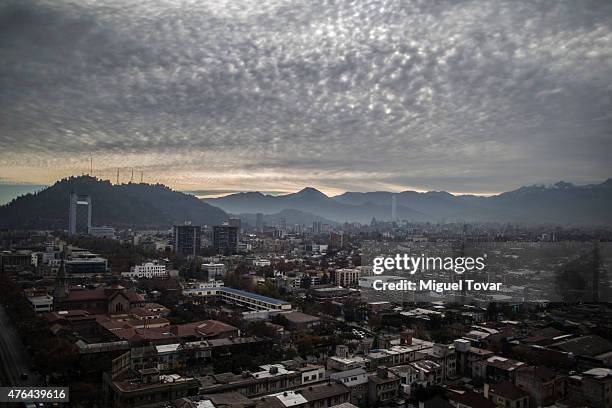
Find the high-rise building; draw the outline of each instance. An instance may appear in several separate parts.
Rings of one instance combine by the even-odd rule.
[[[236,217],[237,218],[229,218],[228,221],[228,225],[237,228],[238,238],[239,239],[240,239],[241,231],[241,219]]]
[[[344,244],[344,239],[343,241],[344,236],[343,232],[337,232],[332,231],[330,234],[329,244],[330,248],[334,249],[338,249],[342,248]]]
[[[255,227],[257,232],[262,232],[263,230],[264,225],[263,218],[263,214],[261,213],[257,213],[256,218],[256,225]]]
[[[201,226],[183,225],[175,225],[173,229],[174,252],[187,256],[195,256],[199,254],[201,243]]]
[[[91,226],[92,210],[92,206],[91,197],[88,195],[80,195],[74,192],[70,192],[69,221],[68,225],[69,235],[82,234],[87,234]]]
[[[216,253],[221,254],[236,254],[238,249],[238,228],[227,224],[222,225],[213,227],[213,247]]]
[[[239,231],[241,227],[241,219],[239,218],[229,218],[228,221],[228,225],[238,228]]]
[[[322,231],[322,223],[319,221],[313,221],[312,230],[313,234],[320,234]]]
[[[394,194],[392,195],[391,212],[391,221],[394,222],[397,220],[397,210],[396,195]]]

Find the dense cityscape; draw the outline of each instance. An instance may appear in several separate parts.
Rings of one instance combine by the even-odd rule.
[[[68,386],[71,407],[302,407],[306,408],[431,407],[583,407],[606,408],[612,406],[612,309],[606,298],[610,232],[607,228],[531,226],[517,224],[417,223],[397,218],[395,200],[389,202],[387,219],[366,223],[335,223],[289,224],[283,217],[271,226],[259,212],[254,219],[231,215],[216,225],[196,225],[187,220],[164,229],[120,229],[95,225],[97,196],[73,191],[64,197],[65,230],[0,230],[1,310],[0,354],[2,386]],[[479,247],[512,263],[497,265],[506,290],[487,294],[422,290],[416,298],[406,292],[374,291],[375,280],[392,281],[400,276],[374,275],[366,254],[400,246],[416,253],[461,254]],[[544,299],[543,283],[574,270],[592,277],[596,268],[598,283],[586,287],[599,298]],[[536,296],[528,300],[526,287]]]
[[[0,0],[0,408],[612,408],[612,0]]]

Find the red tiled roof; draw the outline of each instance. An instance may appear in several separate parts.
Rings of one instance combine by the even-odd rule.
[[[130,309],[130,314],[131,314],[142,317],[152,316],[156,316],[159,314],[155,312],[152,312],[146,309],[141,307],[136,307],[138,308],[134,308]]]
[[[74,301],[74,302],[81,301],[107,300],[107,295],[102,287],[91,290],[92,289],[73,289],[69,290],[65,301],[69,302]]]
[[[207,321],[196,322],[173,326],[172,330],[178,337],[186,337],[193,336],[203,338],[215,337],[224,333],[237,331],[237,328],[228,324],[214,320],[205,320]]]
[[[128,329],[133,327],[128,323],[127,322],[115,319],[111,319],[103,322],[99,322],[99,324],[105,328],[110,331],[116,332],[121,329]]]

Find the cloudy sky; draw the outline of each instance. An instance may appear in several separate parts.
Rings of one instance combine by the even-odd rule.
[[[122,181],[128,181],[134,168],[136,180],[162,182],[180,190],[224,193],[238,190],[291,191],[310,185],[328,192],[414,189],[491,194],[529,184],[564,180],[579,183],[601,182],[612,175],[612,1],[497,1],[315,0],[5,0],[0,2],[0,182],[6,184],[48,184],[63,176],[88,172],[92,155],[95,175],[114,179],[119,168]]]

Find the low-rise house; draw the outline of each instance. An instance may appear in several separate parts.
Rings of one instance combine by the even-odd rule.
[[[456,373],[456,354],[454,345],[448,345],[435,343],[433,347],[425,352],[426,358],[439,364],[442,369],[442,381],[446,380],[446,379],[455,377]]]
[[[491,401],[487,399],[481,394],[468,390],[448,390],[447,397],[452,405],[456,408],[497,408],[495,404]]]
[[[498,356],[492,356],[483,361],[474,362],[473,369],[474,377],[484,379],[489,382],[496,383],[505,381],[514,382],[517,369],[525,365],[525,363],[507,358]]]
[[[348,388],[341,384],[337,383],[329,383],[320,385],[307,387],[292,391],[286,391],[268,395],[257,400],[257,408],[328,408],[349,402],[350,398],[350,392]]]
[[[416,368],[411,365],[401,365],[399,366],[391,367],[388,369],[400,379],[400,387],[399,392],[402,397],[409,398],[412,396],[413,388],[418,387],[427,388],[427,381],[422,381],[419,375],[420,371]]]
[[[485,397],[492,401],[497,407],[508,408],[529,408],[529,394],[528,394],[520,388],[509,382],[503,382],[496,384],[485,384],[484,391]]]
[[[565,377],[560,375],[548,368],[543,366],[522,366],[516,371],[515,384],[530,395],[530,400],[532,407],[552,405],[556,401],[565,395]]]
[[[368,390],[368,376],[366,371],[361,368],[354,369],[331,374],[330,379],[331,381],[341,383],[350,389],[351,395],[350,403],[361,406],[367,402]]]
[[[416,379],[416,383],[427,387],[441,384],[443,380],[443,369],[440,364],[430,360],[422,360],[411,363],[410,365],[417,373],[410,373],[411,376],[415,376],[414,379]],[[415,381],[411,382],[414,383]]]
[[[113,378],[106,372],[103,378],[104,402],[104,406],[111,408],[131,408],[153,403],[177,399],[192,395],[198,394],[199,382],[196,378],[186,377],[177,374],[161,375],[157,369],[143,369],[135,373],[127,373],[117,378]]]
[[[471,346],[470,341],[465,339],[458,339],[454,341],[456,357],[456,374],[469,377],[477,377],[473,371],[475,362],[481,362],[494,355],[492,351],[487,350]]]
[[[384,405],[390,403],[397,398],[400,384],[400,379],[394,374],[389,371],[387,367],[379,367],[375,374],[370,374],[368,377],[368,401],[371,406],[380,405]]]
[[[612,408],[612,369],[608,368],[594,368],[577,375],[568,376],[568,398],[577,401],[584,401],[591,408]]]
[[[334,371],[342,371],[351,370],[357,368],[366,368],[369,363],[369,359],[360,356],[344,357],[337,356],[333,356],[328,358],[326,363],[327,365],[327,370]]]

